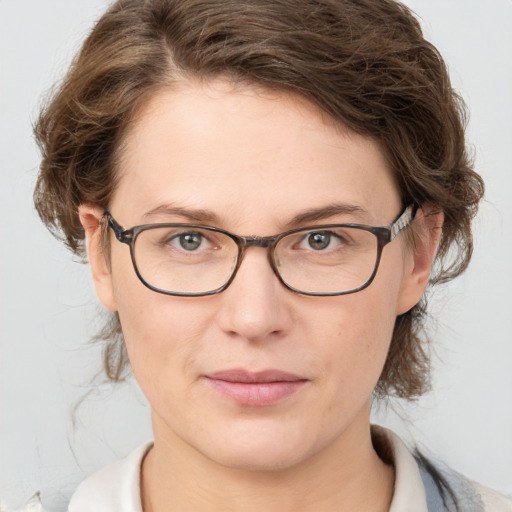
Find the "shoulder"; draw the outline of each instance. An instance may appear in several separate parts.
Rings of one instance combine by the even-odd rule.
[[[395,469],[395,487],[390,512],[408,512],[412,510],[419,512],[512,512],[512,499],[474,482],[440,462],[430,459],[417,450],[411,452],[400,438],[393,432],[385,428],[373,425],[372,430],[372,436],[375,448],[380,457],[386,462],[393,465]]]
[[[493,490],[472,481],[472,484],[481,496],[484,504],[484,510],[487,512],[512,512],[512,497],[507,497]]]
[[[433,505],[441,500],[444,506],[444,510],[458,512],[512,512],[512,498],[503,495],[489,488],[482,486],[440,462],[428,459],[422,454],[416,451],[415,455],[425,487],[429,509],[438,510]]]
[[[70,512],[110,512],[114,510],[123,510],[123,512],[142,512],[140,493],[140,471],[142,460],[152,446],[152,442],[148,442],[140,446],[125,458],[108,465],[93,474],[83,481],[72,496],[68,510]]]

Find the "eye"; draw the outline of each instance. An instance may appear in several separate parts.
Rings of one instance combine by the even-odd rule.
[[[187,233],[182,233],[173,237],[171,243],[175,245],[179,243],[179,247],[187,251],[196,251],[204,244],[205,238],[201,233],[195,232],[189,232]]]
[[[342,246],[346,243],[345,237],[332,231],[312,231],[305,234],[299,244],[299,248],[308,250],[321,251],[328,249],[340,248]]]
[[[208,233],[197,230],[189,230],[185,231],[179,228],[157,228],[149,230],[143,232],[145,236],[144,240],[161,249],[176,251],[184,253],[201,252],[216,247]]]
[[[307,235],[307,243],[309,247],[315,250],[321,250],[325,249],[330,246],[332,234],[329,232],[314,232]]]

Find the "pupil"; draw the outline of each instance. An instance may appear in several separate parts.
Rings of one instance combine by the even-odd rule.
[[[309,236],[309,244],[313,249],[318,250],[325,249],[329,245],[330,241],[330,235],[326,233],[314,233]]]
[[[180,245],[185,249],[191,251],[196,250],[201,244],[201,239],[200,235],[194,234],[185,234],[180,236]]]

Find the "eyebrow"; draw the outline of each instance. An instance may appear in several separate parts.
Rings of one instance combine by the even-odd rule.
[[[185,218],[192,222],[211,224],[220,224],[220,219],[213,211],[202,209],[194,209],[186,208],[165,204],[166,205],[161,205],[144,213],[142,217],[144,219],[157,215],[169,215],[180,216]]]
[[[285,228],[290,229],[300,225],[317,222],[332,217],[342,215],[351,215],[356,217],[356,220],[368,220],[369,214],[367,210],[360,205],[344,203],[334,203],[323,207],[308,209],[297,214],[290,220],[285,223]],[[221,224],[220,216],[210,210],[202,209],[193,209],[181,207],[170,204],[164,204],[145,212],[142,217],[144,219],[157,215],[166,215],[179,216],[184,218],[191,222],[217,226]]]
[[[351,215],[356,217],[356,220],[368,220],[369,214],[367,210],[361,206],[355,204],[339,203],[335,203],[319,208],[312,208],[298,214],[293,217],[292,220],[287,223],[287,227],[292,227],[298,225],[310,223],[322,220],[339,215]]]

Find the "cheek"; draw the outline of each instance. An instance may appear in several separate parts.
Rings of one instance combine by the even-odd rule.
[[[158,386],[158,382],[169,379],[171,375],[186,374],[194,367],[194,359],[197,353],[199,340],[204,337],[204,332],[210,324],[209,313],[202,300],[173,297],[157,293],[145,287],[138,279],[129,263],[121,260],[112,271],[114,293],[129,359],[134,375],[146,394],[151,395]]]
[[[370,398],[377,383],[385,363],[391,340],[396,319],[395,310],[399,294],[399,282],[393,279],[377,278],[370,287],[358,293],[339,298],[328,308],[324,308],[324,314],[316,314],[317,326],[324,326],[318,338],[323,356],[321,364],[325,369],[325,376],[329,375],[331,380],[331,399],[335,401],[351,399],[350,400],[364,401]],[[327,330],[325,326],[333,326]]]
[[[120,318],[127,344],[133,351],[137,349],[145,352],[148,356],[151,352],[155,356],[166,358],[171,354],[170,347],[177,355],[189,345],[191,341],[199,337],[205,326],[205,319],[198,314],[196,308],[184,307],[179,303],[179,299],[175,299],[161,295],[162,299],[154,292],[149,291],[150,295],[143,293],[126,297],[126,300],[118,300]]]
[[[175,304],[173,299],[162,295],[163,303],[157,294],[148,290],[157,296],[157,300],[137,300],[120,307],[120,318],[130,364],[135,378],[151,406],[152,410],[166,418],[171,410],[175,418],[182,418],[182,407],[190,393],[190,386],[196,381],[197,358],[201,351],[201,340],[205,337],[203,333],[207,326],[207,315],[194,314],[190,307],[183,307],[179,304]],[[168,304],[165,299],[170,299]]]
[[[367,393],[369,387],[371,392],[377,382],[385,362],[389,347],[394,324],[394,317],[392,312],[384,311],[377,306],[369,310],[365,307],[362,311],[355,303],[353,308],[347,307],[340,315],[338,327],[336,334],[337,350],[329,350],[333,356],[326,363],[333,372],[337,373],[343,388],[354,394]],[[368,302],[364,302],[364,306],[368,306]]]

